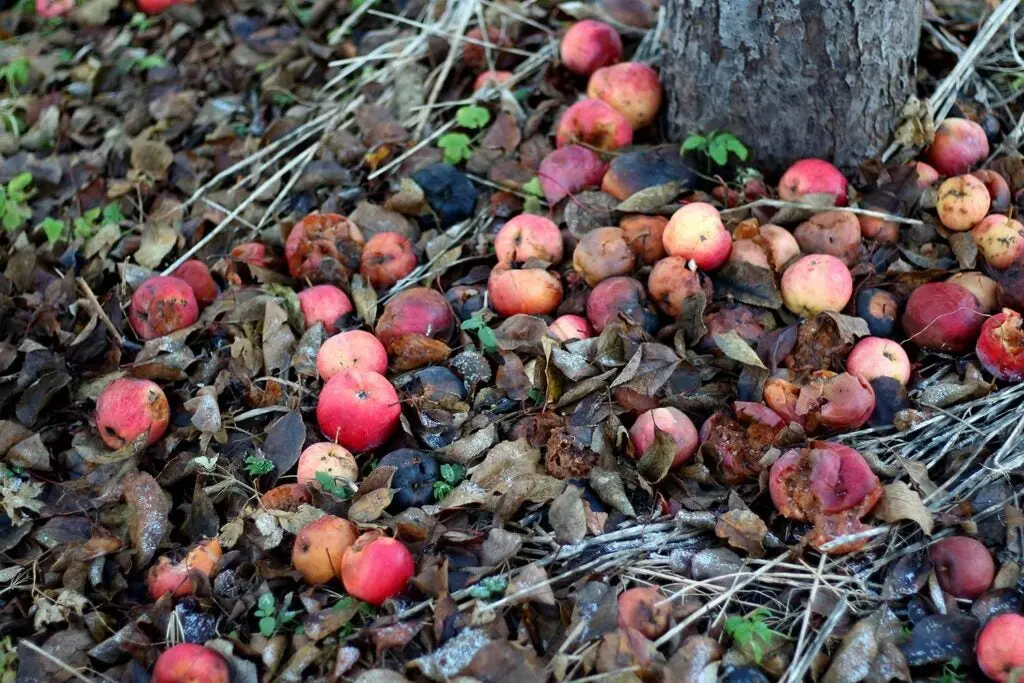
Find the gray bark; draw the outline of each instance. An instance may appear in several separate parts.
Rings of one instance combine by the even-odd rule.
[[[715,130],[733,132],[755,153],[758,167],[779,171],[797,158],[817,157],[828,159],[845,171],[853,171],[861,161],[880,154],[898,121],[898,111],[914,92],[914,73],[922,15],[922,0],[663,0],[667,13],[668,43],[661,70],[668,104],[668,133],[678,142],[691,133]]]

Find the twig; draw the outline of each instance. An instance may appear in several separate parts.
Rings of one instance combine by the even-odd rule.
[[[111,334],[119,347],[124,345],[124,338],[114,325],[109,317],[103,309],[96,296],[86,281],[81,277],[76,277],[76,282],[84,294],[91,307],[104,325]]]
[[[767,206],[777,208],[791,208],[808,210],[817,212],[828,211],[843,211],[856,214],[880,218],[888,221],[912,225],[923,225],[923,221],[887,213],[852,207],[828,207],[817,205],[762,198],[746,204],[729,209],[721,210],[721,214],[726,215],[743,211],[760,206]]]

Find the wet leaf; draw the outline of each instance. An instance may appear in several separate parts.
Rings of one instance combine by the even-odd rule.
[[[843,639],[839,649],[832,658],[828,671],[822,679],[822,683],[856,683],[863,680],[871,670],[872,662],[878,657],[884,643],[893,641],[901,631],[902,625],[888,607],[883,607],[855,624]]]
[[[918,524],[926,535],[931,535],[933,528],[933,521],[931,512],[923,503],[918,493],[910,488],[906,483],[898,481],[884,486],[883,494],[874,512],[880,519],[891,523],[901,520],[909,520]]]
[[[168,516],[170,504],[162,488],[150,474],[143,472],[135,472],[125,476],[123,483],[124,496],[128,507],[128,529],[133,548],[136,554],[138,567],[146,567],[153,558],[160,543],[170,527]]]
[[[306,431],[300,411],[291,411],[273,423],[267,430],[263,450],[264,457],[270,459],[275,465],[275,469],[263,477],[264,485],[270,487],[274,485],[281,475],[292,469],[297,462],[305,441]]]
[[[946,662],[957,659],[963,662],[972,661],[974,652],[974,638],[979,626],[977,620],[970,615],[928,615],[915,624],[908,640],[899,647],[911,667]]]
[[[390,345],[389,352],[391,359],[391,368],[396,372],[403,372],[419,368],[428,365],[441,363],[448,358],[451,352],[451,348],[443,342],[420,334],[409,334],[399,338]]]

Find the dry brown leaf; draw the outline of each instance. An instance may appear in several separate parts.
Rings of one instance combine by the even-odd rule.
[[[380,518],[392,501],[395,490],[388,488],[379,488],[361,497],[352,504],[349,510],[348,516],[351,521],[360,524],[372,522]]]
[[[730,546],[747,551],[753,557],[758,558],[764,555],[763,540],[768,530],[764,521],[756,514],[748,510],[734,509],[718,517],[715,529],[716,535],[720,538],[726,539]]]
[[[655,425],[655,436],[654,440],[644,453],[638,464],[637,469],[649,482],[654,483],[660,482],[667,474],[671,467],[672,463],[679,448],[671,434],[661,430]]]
[[[875,514],[881,519],[891,523],[901,520],[909,520],[918,524],[926,535],[931,535],[933,528],[933,520],[931,511],[924,505],[919,494],[902,481],[896,481],[884,487],[883,494],[875,510]]]
[[[556,539],[559,543],[566,544],[579,543],[587,534],[587,521],[582,496],[582,490],[569,484],[563,491],[552,503],[548,515]]]
[[[160,543],[170,526],[168,516],[170,506],[167,496],[152,475],[144,472],[134,472],[125,476],[123,483],[123,490],[128,509],[128,529],[130,538],[137,557],[137,566],[144,567],[152,560]]]
[[[174,154],[170,147],[164,142],[136,138],[131,145],[131,165],[133,169],[155,180],[161,181],[166,179],[168,170],[173,162]]]
[[[551,586],[547,583],[548,575],[543,568],[534,563],[522,568],[516,576],[510,581],[505,593],[505,598],[510,598],[511,604],[520,604],[526,602],[535,602],[548,605],[555,605],[555,598]]]

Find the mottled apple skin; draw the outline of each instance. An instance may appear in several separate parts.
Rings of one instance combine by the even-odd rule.
[[[1003,309],[1002,312],[987,319],[983,325],[976,346],[976,352],[983,367],[997,379],[1012,382],[1024,381],[1024,318],[1013,309]]]

